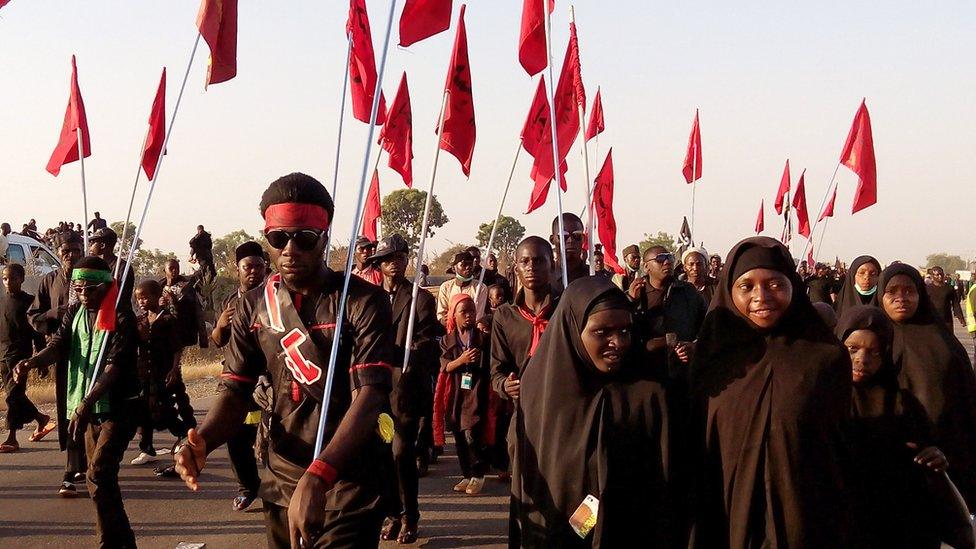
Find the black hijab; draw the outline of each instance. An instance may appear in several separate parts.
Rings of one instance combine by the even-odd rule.
[[[586,277],[575,281],[567,288],[522,376],[518,411],[510,436],[515,436],[513,471],[513,515],[521,529],[521,540],[511,539],[511,545],[573,547],[619,546],[637,539],[646,540],[649,546],[662,546],[667,510],[663,502],[667,458],[667,413],[662,386],[656,381],[656,371],[631,352],[618,372],[603,375],[593,366],[580,336],[590,313],[607,308],[630,309],[623,292],[603,277]],[[569,526],[569,518],[588,494],[600,499],[598,522],[586,540],[581,540]]]
[[[917,312],[907,322],[894,322],[893,359],[899,370],[899,385],[913,394],[924,407],[935,444],[944,452],[950,464],[950,475],[956,483],[971,509],[976,509],[976,414],[976,379],[966,350],[940,317],[926,292],[924,281],[916,268],[906,264],[894,264],[883,271],[879,280],[879,293],[883,293],[890,281],[897,275],[905,275],[911,279],[916,288],[919,301]]]
[[[704,548],[747,547],[764,543],[787,547],[844,547],[848,520],[842,471],[844,448],[841,432],[850,410],[851,374],[848,352],[839,345],[812,306],[788,250],[780,242],[763,236],[740,241],[730,252],[700,334],[692,364],[701,466],[691,546]],[[777,326],[762,332],[736,310],[731,289],[737,277],[752,268],[776,269],[792,282],[792,301]]]
[[[881,291],[880,280],[879,281],[878,289],[870,296],[862,296],[855,287],[855,279],[858,268],[868,263],[874,264],[880,273],[882,268],[878,260],[871,256],[867,255],[863,255],[854,259],[844,278],[841,282],[841,287],[838,293],[834,306],[838,317],[844,313],[845,309],[858,305],[872,305],[877,306],[879,302],[879,295]]]

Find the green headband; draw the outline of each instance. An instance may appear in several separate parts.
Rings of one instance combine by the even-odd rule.
[[[75,268],[72,270],[71,281],[85,281],[101,283],[107,283],[112,282],[113,278],[111,272],[102,270],[85,268]]]

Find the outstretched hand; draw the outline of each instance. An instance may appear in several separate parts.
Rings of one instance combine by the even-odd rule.
[[[175,470],[185,482],[188,488],[194,491],[199,490],[198,477],[205,466],[207,454],[206,451],[206,444],[203,438],[197,433],[196,429],[190,429],[187,435],[187,442],[184,444],[175,457]]]
[[[937,447],[931,446],[925,448],[918,452],[914,459],[915,463],[927,468],[936,473],[942,473],[948,468],[948,461],[943,453]],[[918,450],[918,444],[909,442],[905,444],[911,449]]]

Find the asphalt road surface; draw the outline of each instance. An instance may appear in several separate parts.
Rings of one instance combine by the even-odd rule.
[[[127,511],[141,548],[174,548],[181,542],[203,542],[209,548],[240,547],[262,547],[266,545],[260,499],[246,512],[234,512],[231,505],[238,488],[230,469],[226,452],[222,447],[212,454],[201,480],[201,490],[193,494],[177,479],[159,479],[152,474],[153,465],[133,466],[128,464],[139,452],[134,441],[126,454],[120,474],[120,481]],[[69,542],[87,548],[94,544],[94,510],[83,484],[79,485],[80,498],[64,499],[56,495],[63,474],[64,454],[58,451],[55,432],[42,441],[31,443],[20,437],[22,447],[18,453],[0,455],[0,544],[9,547],[65,547]],[[430,467],[430,476],[421,480],[421,508],[420,539],[413,547],[439,548],[454,547],[505,547],[507,536],[508,486],[489,476],[481,496],[456,495],[451,488],[460,479],[459,468],[451,447],[446,454]],[[202,418],[212,398],[195,401],[198,418]],[[173,443],[172,437],[157,434],[156,448]],[[384,542],[381,547],[397,547],[396,542]]]

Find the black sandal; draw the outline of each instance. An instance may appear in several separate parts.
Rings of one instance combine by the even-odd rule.
[[[401,521],[397,518],[388,517],[384,520],[384,524],[382,529],[380,539],[386,541],[397,540],[401,529]]]

